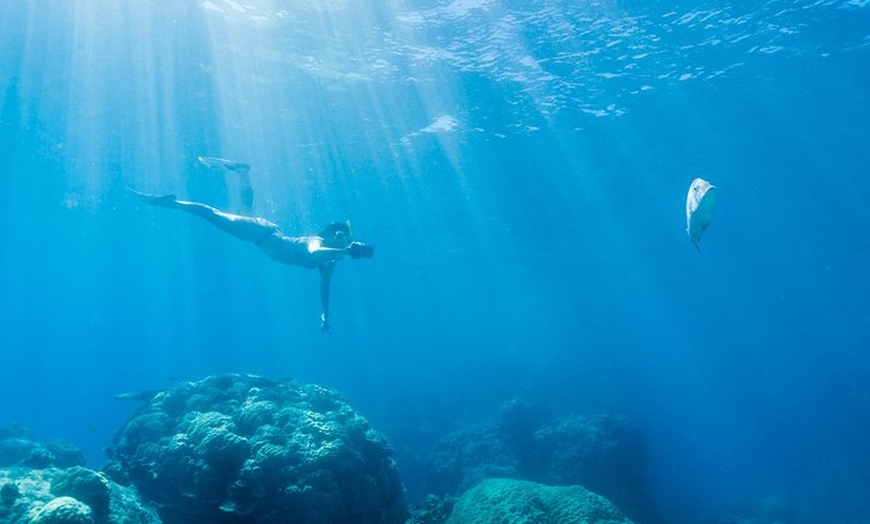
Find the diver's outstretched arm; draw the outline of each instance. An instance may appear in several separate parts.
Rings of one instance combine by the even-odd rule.
[[[336,262],[330,262],[319,267],[319,271],[321,279],[320,286],[320,291],[322,307],[321,320],[321,329],[324,334],[328,334],[331,333],[332,329],[329,323],[329,302],[330,284],[331,276]]]
[[[203,203],[179,200],[173,195],[158,196],[140,192],[131,189],[129,190],[152,205],[180,210],[202,218],[224,231],[239,239],[253,242],[261,240],[270,234],[280,232],[280,228],[275,224],[262,218],[237,215],[223,212],[213,207]]]
[[[309,252],[318,267],[329,263],[333,263],[344,257],[350,257],[354,259],[367,258],[373,257],[374,251],[374,247],[360,242],[355,241],[350,243],[347,247],[339,248],[324,247],[319,241],[314,248],[309,247]]]

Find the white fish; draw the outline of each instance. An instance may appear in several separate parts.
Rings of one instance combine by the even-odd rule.
[[[687,224],[686,231],[691,241],[700,252],[700,241],[703,234],[711,222],[716,210],[718,201],[718,191],[716,187],[709,182],[700,178],[695,178],[692,182],[688,193],[686,205],[686,216]]]

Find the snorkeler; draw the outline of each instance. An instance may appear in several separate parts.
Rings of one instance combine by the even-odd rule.
[[[319,270],[320,276],[320,292],[322,308],[321,319],[321,328],[324,333],[332,332],[329,322],[329,292],[331,275],[338,260],[347,256],[353,259],[372,258],[375,247],[353,240],[349,222],[336,222],[328,225],[316,235],[294,237],[284,235],[279,226],[263,218],[227,213],[202,203],[180,200],[173,195],[160,196],[144,193],[130,189],[131,192],[144,199],[151,205],[180,210],[202,218],[224,231],[237,238],[253,243],[269,257],[283,264]],[[245,184],[242,188],[244,201]]]

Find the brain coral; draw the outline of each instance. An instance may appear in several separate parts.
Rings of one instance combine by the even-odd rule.
[[[579,486],[553,487],[527,481],[495,478],[485,480],[465,493],[457,502],[446,524],[632,524],[615,506],[606,499]]]
[[[85,504],[71,497],[59,497],[52,500],[36,511],[31,520],[31,524],[94,524],[94,520],[91,509]]]
[[[107,470],[118,480],[134,484],[145,498],[160,508],[163,521],[171,524],[202,522],[227,523],[391,524],[404,522],[407,512],[404,491],[386,441],[335,392],[318,386],[248,375],[229,374],[188,383],[156,395],[116,436]]]

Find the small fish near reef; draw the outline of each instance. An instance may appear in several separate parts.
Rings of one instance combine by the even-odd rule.
[[[686,205],[686,219],[687,223],[686,230],[690,240],[700,252],[700,239],[713,219],[718,203],[718,188],[702,178],[695,178],[692,182],[688,193]]]

